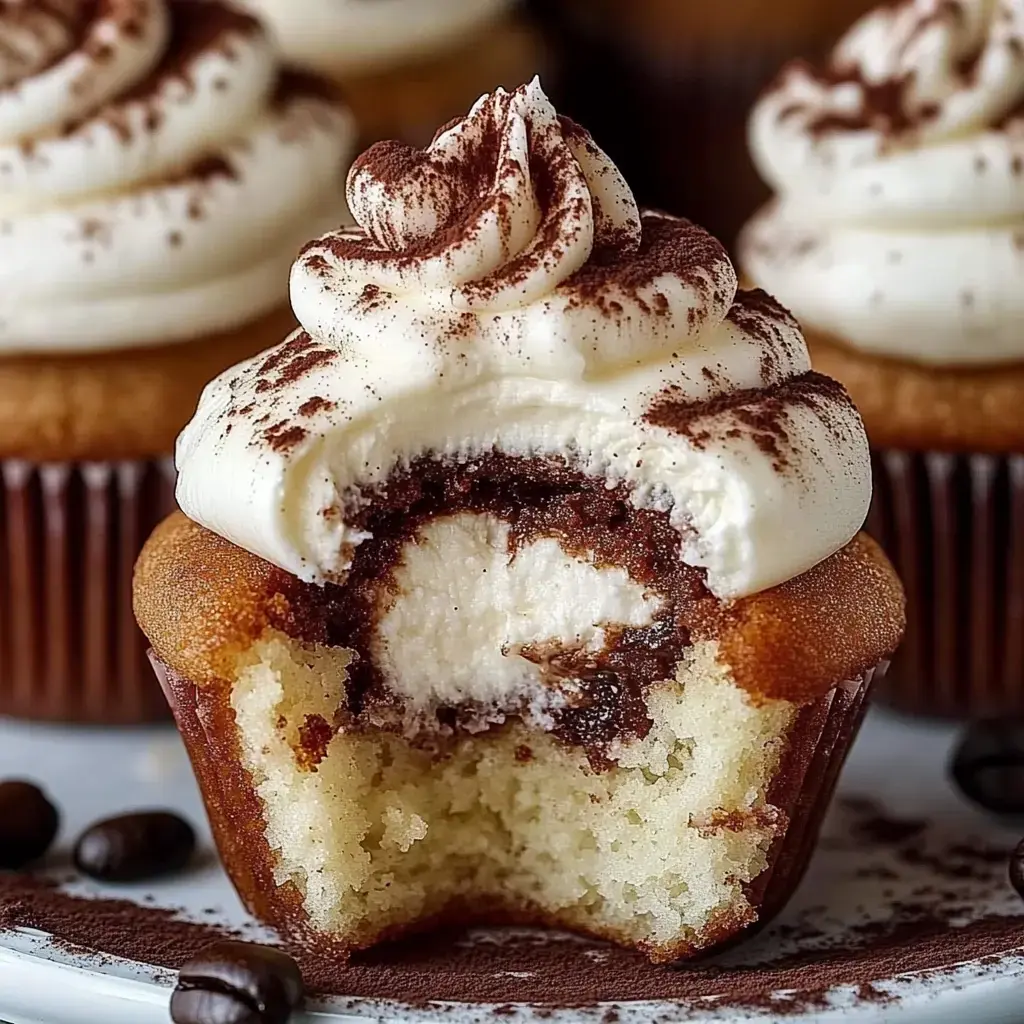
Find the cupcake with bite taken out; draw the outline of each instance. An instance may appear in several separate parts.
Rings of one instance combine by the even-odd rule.
[[[1024,6],[1016,0],[910,0],[883,6],[853,26],[822,69],[801,63],[788,67],[755,108],[750,126],[753,155],[777,197],[748,225],[741,250],[745,271],[754,282],[776,293],[801,320],[815,364],[848,386],[864,417],[873,446],[876,492],[870,528],[894,559],[908,588],[910,616],[906,640],[884,692],[900,708],[929,714],[999,716],[1024,711],[1024,67]]]
[[[268,924],[341,954],[439,921],[548,923],[611,939],[664,962],[714,947],[773,915],[800,879],[871,684],[898,643],[904,619],[901,585],[879,547],[858,532],[870,502],[870,462],[861,420],[842,386],[812,370],[795,321],[763,292],[741,292],[724,247],[690,221],[640,211],[623,176],[581,127],[557,114],[536,82],[486,96],[421,152],[395,143],[375,145],[353,165],[347,194],[358,228],[330,233],[307,246],[292,269],[291,292],[300,330],[211,383],[177,446],[180,512],[156,529],[136,565],[135,606],[199,780],[224,862],[246,904]]]
[[[273,44],[255,19],[214,0],[114,0],[100,5],[71,2],[0,5],[0,248],[0,285],[5,296],[0,324],[0,714],[73,721],[132,722],[164,714],[131,613],[131,566],[149,530],[173,507],[172,445],[207,380],[242,357],[264,348],[294,324],[281,280],[305,237],[344,218],[343,178],[352,131],[347,113],[313,83],[283,77]]]
[[[273,30],[290,65],[326,76],[338,83],[357,120],[361,137],[367,142],[395,137],[416,144],[428,143],[437,126],[462,113],[477,97],[501,84],[512,85],[537,72],[549,61],[536,33],[516,11],[516,0],[256,0],[241,0]]]

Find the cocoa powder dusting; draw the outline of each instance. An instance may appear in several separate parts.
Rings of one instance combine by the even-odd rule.
[[[761,289],[739,292],[726,318],[749,336],[756,338],[761,344],[760,367],[762,385],[767,386],[778,383],[784,376],[784,369],[792,363],[794,342],[792,337],[786,334],[780,325],[784,325],[798,333],[799,328],[792,314],[776,300]]]
[[[299,407],[298,411],[299,415],[306,417],[311,417],[321,412],[327,412],[335,409],[335,403],[320,396],[314,396],[304,402]]]
[[[942,825],[894,817],[872,799],[839,798],[822,844],[855,866],[838,880],[843,888],[874,884],[862,879],[887,879],[889,901],[884,916],[836,927],[826,907],[790,911],[762,935],[732,953],[672,966],[654,966],[639,954],[600,943],[539,932],[491,932],[483,942],[467,931],[435,931],[353,955],[350,960],[302,945],[286,947],[298,960],[311,993],[348,999],[381,999],[419,1006],[440,1001],[583,1008],[604,1004],[599,1012],[613,1014],[633,1000],[678,1000],[685,1006],[712,997],[717,1007],[754,1008],[784,1016],[826,1006],[826,992],[838,986],[853,987],[858,1000],[883,1004],[893,999],[880,983],[900,973],[942,972],[968,960],[996,967],[1004,954],[1021,946],[1024,916],[981,916],[960,927],[950,923],[964,915],[965,877],[977,900],[1004,891],[1007,852],[958,833],[955,841],[945,841]],[[181,921],[176,911],[113,899],[87,899],[63,894],[55,882],[24,875],[0,874],[0,929],[33,928],[58,936],[59,943],[93,951],[99,961],[112,955],[175,970],[208,942],[241,936],[215,924]],[[525,747],[516,757],[530,758]]]
[[[231,39],[259,34],[263,31],[258,20],[227,5],[206,0],[168,0],[171,28],[170,37],[161,61],[151,73],[85,120],[65,125],[62,131],[67,137],[88,130],[95,119],[103,120],[124,142],[130,140],[133,128],[125,108],[139,104],[146,106],[145,129],[155,131],[163,122],[163,92],[169,81],[181,83],[190,92],[194,90],[193,65],[203,54],[219,51],[231,57]],[[93,53],[92,60],[102,60],[104,55]]]
[[[647,422],[685,436],[696,449],[703,449],[714,440],[721,438],[736,439],[748,435],[761,451],[773,461],[774,468],[781,472],[789,467],[789,417],[794,408],[805,407],[814,411],[828,424],[832,407],[849,404],[849,398],[843,386],[829,377],[810,371],[772,388],[739,390],[702,402],[687,401],[672,388],[667,389],[654,402],[645,417]]]
[[[282,389],[297,382],[310,372],[328,364],[338,357],[338,351],[320,346],[309,334],[303,331],[274,350],[258,368],[255,390],[259,393]]]
[[[0,874],[0,931],[15,928],[32,928],[55,935],[63,943],[156,966],[177,969],[205,944],[236,935],[223,927],[181,920],[175,910],[142,906],[125,899],[90,899],[70,896],[62,892],[55,881],[29,875]]]
[[[724,247],[702,228],[684,219],[669,218],[646,212],[642,217],[642,237],[638,251],[605,249],[594,256],[562,286],[580,303],[594,305],[614,314],[606,305],[617,294],[626,296],[639,304],[645,313],[659,314],[668,307],[656,301],[652,306],[641,298],[640,292],[661,277],[677,277],[700,295],[707,294],[716,275],[716,269],[728,263],[729,259]]]
[[[291,423],[286,420],[270,426],[262,432],[262,438],[269,447],[278,453],[287,453],[303,442],[309,433],[305,428]]]
[[[912,102],[916,75],[911,71],[878,81],[868,80],[860,66],[834,59],[822,69],[815,69],[807,61],[795,61],[785,68],[771,90],[784,89],[787,76],[795,73],[806,74],[831,88],[856,86],[860,97],[859,109],[851,112],[826,112],[808,121],[807,130],[816,138],[835,133],[875,130],[890,138],[910,134],[942,113],[942,105],[933,101]],[[959,0],[941,0],[924,16],[919,18],[902,45],[901,56],[928,30],[938,23],[951,22],[953,31],[962,31],[965,13]],[[984,40],[980,39],[977,45],[957,62],[955,74],[966,87],[973,86],[983,51]],[[809,109],[803,102],[794,102],[780,111],[779,118],[784,120]],[[904,8],[910,6],[909,0],[902,0],[887,6]]]

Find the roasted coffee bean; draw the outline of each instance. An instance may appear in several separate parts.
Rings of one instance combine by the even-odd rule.
[[[130,882],[148,880],[179,870],[185,866],[191,857],[195,846],[195,834],[189,823],[171,812],[142,812],[107,819],[91,825],[76,842],[73,861],[80,871],[97,879],[109,882]]]
[[[1012,885],[1019,895],[1024,899],[1024,839],[1017,846],[1011,855],[1009,867],[1009,878]]]
[[[207,946],[181,968],[177,985],[172,995],[170,1007],[171,1019],[178,1024],[284,1024],[303,1000],[304,990],[300,972],[294,960],[283,952],[266,946],[236,941],[223,941]]]
[[[38,786],[23,780],[0,781],[0,869],[18,870],[42,856],[52,844],[59,828],[59,814]]]
[[[980,721],[971,725],[964,734],[954,754],[950,770],[956,784],[967,798],[990,812],[1002,815],[1024,815],[1024,721],[992,719]]]

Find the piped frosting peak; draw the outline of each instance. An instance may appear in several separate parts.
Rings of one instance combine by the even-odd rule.
[[[423,457],[469,462],[490,453],[551,459],[625,489],[638,506],[670,509],[680,536],[681,557],[706,571],[709,588],[722,597],[741,596],[799,574],[845,544],[862,524],[871,488],[866,443],[859,418],[841,387],[812,373],[800,331],[787,312],[761,293],[737,293],[736,273],[721,244],[687,220],[640,211],[620,172],[583,129],[558,116],[536,81],[517,90],[486,95],[465,118],[442,129],[424,152],[380,143],[355,162],[348,181],[348,200],[358,227],[330,233],[305,248],[292,270],[292,302],[303,329],[280,347],[231,371],[207,389],[196,418],[179,440],[179,501],[192,518],[301,577],[320,581],[343,578],[364,535],[351,526],[359,509],[393,477]]]
[[[357,160],[348,179],[348,202],[359,227],[309,244],[292,272],[292,297],[297,316],[311,334],[337,343],[345,335],[355,346],[367,331],[350,332],[353,320],[396,332],[400,323],[405,344],[446,344],[453,335],[475,334],[479,356],[486,345],[493,365],[529,367],[532,372],[564,372],[567,360],[594,370],[653,358],[726,313],[736,290],[736,274],[722,246],[689,222],[649,215],[644,226],[633,195],[618,170],[581,127],[557,115],[536,80],[512,93],[500,90],[479,100],[467,117],[442,130],[424,152],[395,143],[379,143]]]

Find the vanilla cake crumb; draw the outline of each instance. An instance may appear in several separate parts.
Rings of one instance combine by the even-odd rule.
[[[654,725],[645,739],[618,744],[611,769],[595,773],[583,752],[516,723],[480,736],[463,735],[441,758],[394,733],[340,731],[329,740],[318,764],[309,764],[299,733],[313,715],[330,722],[343,699],[350,653],[295,642],[280,634],[270,634],[247,651],[231,696],[243,758],[264,808],[267,839],[276,858],[276,883],[296,885],[313,928],[365,944],[408,923],[497,898],[559,922],[637,943],[656,957],[669,958],[682,946],[698,947],[719,918],[754,920],[743,888],[766,867],[768,848],[787,822],[766,800],[796,708],[784,700],[755,704],[717,661],[714,643],[700,643],[689,652],[674,681],[650,691],[647,707]]]

